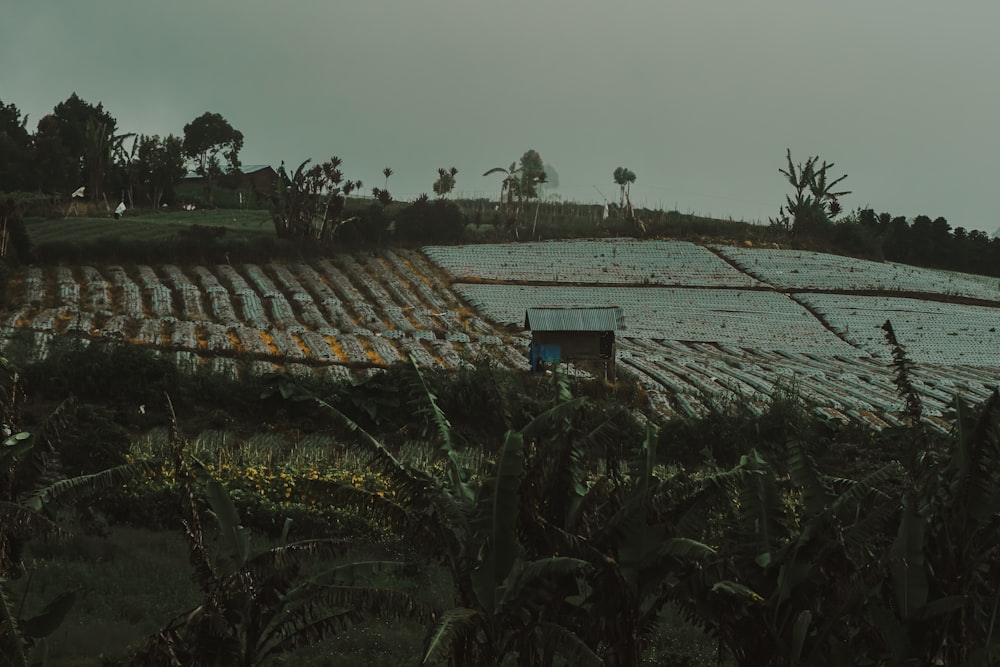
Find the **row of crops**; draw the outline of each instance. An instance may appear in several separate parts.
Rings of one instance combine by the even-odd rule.
[[[899,414],[905,407],[895,387],[891,367],[882,361],[864,357],[827,356],[815,354],[745,349],[724,345],[643,339],[622,339],[619,345],[619,366],[634,376],[661,412],[669,415],[696,416],[737,401],[753,411],[763,411],[772,397],[783,391],[790,391],[806,399],[816,412],[831,418],[860,421],[879,428],[900,423]],[[925,415],[933,426],[947,424],[940,417],[947,411],[956,393],[974,401],[984,400],[997,383],[997,368],[940,364],[917,364],[911,380],[923,402]]]
[[[244,369],[255,374],[285,368],[296,373],[320,373],[343,377],[354,371],[374,370],[411,357],[424,366],[460,367],[485,354],[499,359],[507,365],[526,365],[520,341],[504,342],[492,326],[467,309],[419,253],[386,250],[364,258],[341,255],[311,262],[202,266],[76,266],[31,267],[7,286],[8,309],[0,322],[5,337],[28,337],[36,355],[43,356],[56,337],[74,336],[85,344],[97,339],[112,338],[153,348],[173,357],[185,369],[205,367],[234,376]]]
[[[617,240],[596,240],[425,248],[425,254],[454,275],[454,291],[496,324],[522,326],[526,307],[620,305],[626,328],[618,333],[618,366],[633,375],[663,413],[690,416],[738,399],[759,410],[782,388],[794,389],[818,411],[831,417],[860,420],[878,427],[897,423],[903,404],[894,385],[890,351],[881,325],[888,319],[916,367],[914,385],[924,399],[927,417],[933,424],[957,393],[976,400],[987,397],[1000,377],[1000,283],[997,279],[801,251],[714,246],[707,248],[684,242]],[[955,303],[974,299],[979,305]]]

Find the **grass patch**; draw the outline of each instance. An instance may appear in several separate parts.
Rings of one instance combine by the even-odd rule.
[[[199,592],[189,572],[187,548],[179,532],[150,531],[136,528],[114,527],[105,536],[75,535],[63,541],[43,540],[30,542],[27,554],[29,575],[9,583],[13,600],[24,601],[25,616],[39,612],[46,601],[63,592],[73,590],[79,592],[76,603],[63,624],[49,637],[50,665],[102,665],[105,658],[118,659],[125,657],[128,648],[160,628],[177,613],[198,603]]]
[[[150,212],[115,220],[106,216],[44,219],[30,219],[25,223],[32,250],[30,260],[43,263],[73,263],[96,262],[182,263],[261,262],[277,257],[296,257],[315,249],[276,238],[269,214],[265,211],[233,209],[208,209],[191,211]]]
[[[45,602],[64,591],[77,590],[77,601],[62,625],[49,638],[49,666],[54,667],[114,665],[174,617],[195,607],[203,597],[194,581],[188,559],[188,550],[180,531],[159,531],[115,526],[105,536],[75,535],[63,540],[32,541],[27,552],[29,575],[9,583],[10,598],[17,606],[23,600],[26,617],[40,611]],[[344,666],[361,664],[382,665],[418,664],[427,627],[415,622],[371,622],[354,627],[333,638],[285,656],[271,664]],[[450,604],[450,584],[446,573],[438,566],[420,566],[405,576],[382,574],[356,585],[391,588],[412,594],[428,604],[443,607]],[[360,547],[333,560],[316,559],[306,563],[306,573],[357,560],[396,558],[400,556],[379,547]],[[269,546],[264,539],[254,538],[264,549]]]
[[[259,237],[274,238],[274,229],[268,212],[258,210],[210,209],[192,211],[176,210],[128,215],[120,220],[115,220],[109,216],[83,217],[72,216],[53,219],[29,219],[26,223],[30,239],[34,245],[70,240],[86,243],[103,238],[156,242],[174,239],[194,225],[226,228],[226,235],[247,239]]]

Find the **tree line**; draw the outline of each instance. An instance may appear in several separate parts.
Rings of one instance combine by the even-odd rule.
[[[777,216],[770,219],[770,227],[790,236],[795,243],[827,251],[873,259],[995,276],[1000,276],[1000,239],[991,238],[982,230],[968,230],[962,227],[953,228],[943,216],[932,218],[922,214],[912,218],[862,207],[843,216],[839,198],[851,192],[835,189],[847,176],[833,177],[829,172],[835,165],[815,156],[795,165],[789,149],[786,154],[787,167],[779,170],[794,190],[786,199]]]
[[[0,101],[0,192],[37,192],[67,196],[72,193],[94,202],[106,202],[108,197],[135,206],[159,207],[186,175],[188,163],[208,183],[210,196],[213,182],[226,173],[235,173],[240,167],[239,153],[243,144],[243,135],[218,113],[206,112],[183,127],[182,135],[169,134],[165,137],[121,131],[116,118],[100,103],[91,104],[74,93],[38,121],[34,132],[29,131],[28,118],[13,104]]]
[[[74,93],[39,120],[33,132],[16,104],[0,102],[0,192],[40,193],[65,199],[72,197],[105,204],[110,209],[109,199],[124,202],[129,208],[148,207],[157,210],[165,203],[177,204],[176,189],[190,169],[203,180],[209,205],[213,205],[215,188],[240,172],[244,135],[219,113],[206,112],[185,125],[182,134],[163,136],[121,132],[117,119],[100,103],[91,104]],[[456,186],[457,167],[439,168],[431,187],[435,199],[424,194],[404,210],[394,206],[392,221],[385,212],[394,200],[388,189],[392,168],[384,168],[385,185],[371,189],[372,207],[350,216],[345,213],[346,198],[363,193],[362,181],[345,178],[340,157],[335,156],[324,162],[303,161],[296,169],[279,166],[273,187],[254,193],[270,210],[278,238],[329,242],[335,237],[371,243],[385,240],[390,224],[400,240],[457,240],[468,220],[448,198]],[[541,185],[558,178],[536,150],[528,150],[508,168],[489,169],[485,175],[502,172],[501,192],[494,216],[510,237],[517,238],[528,200],[541,200]]]
[[[176,189],[190,169],[202,178],[211,205],[215,187],[240,170],[244,135],[218,113],[206,112],[185,125],[181,134],[163,136],[121,131],[117,120],[101,103],[91,104],[74,93],[38,121],[33,132],[16,104],[0,102],[0,192],[36,192],[67,199],[73,192],[92,202],[123,201],[129,208],[146,207],[158,210],[163,203],[176,203]],[[850,191],[837,189],[847,175],[833,176],[833,164],[814,156],[796,165],[789,149],[786,168],[778,170],[794,189],[769,226],[799,246],[869,258],[1000,276],[1000,242],[981,231],[951,226],[944,217],[908,217],[866,208],[843,214],[839,199]],[[346,198],[364,193],[362,181],[345,179],[340,158],[312,165],[308,159],[295,170],[280,168],[274,188],[258,194],[270,209],[277,236],[284,238],[378,242],[388,240],[390,227],[398,240],[447,241],[459,238],[467,221],[464,214],[447,199],[456,187],[458,168],[440,168],[430,188],[436,197],[422,196],[409,206],[386,212],[393,201],[388,182],[393,170],[386,166],[384,187],[370,188],[374,206],[353,215],[346,215]],[[520,239],[522,226],[530,222],[530,238],[535,238],[543,186],[557,184],[557,175],[533,148],[508,165],[485,170],[484,176],[497,175],[502,179],[492,221],[508,238]],[[637,179],[633,171],[619,166],[612,175],[620,190],[620,208],[642,236],[648,228],[632,210],[628,186]]]

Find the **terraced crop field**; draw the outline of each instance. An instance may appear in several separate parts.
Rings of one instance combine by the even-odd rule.
[[[0,321],[5,338],[19,332],[30,337],[37,355],[42,356],[55,337],[76,336],[86,344],[95,339],[114,338],[152,348],[175,359],[185,369],[207,368],[233,376],[282,370],[298,374],[318,373],[341,377],[371,372],[410,357],[427,366],[461,367],[485,354],[507,365],[526,365],[520,338],[503,341],[496,329],[462,304],[442,276],[420,253],[386,250],[376,256],[354,257],[345,254],[313,262],[203,266],[73,266],[31,267],[7,286],[8,306]]]
[[[862,420],[878,427],[898,423],[903,404],[894,387],[889,350],[881,327],[888,318],[916,366],[914,384],[922,396],[929,421],[934,425],[957,393],[976,401],[987,397],[1000,378],[1000,280],[794,250],[757,249],[663,241],[651,242],[603,240],[508,245],[425,248],[425,253],[454,275],[453,289],[493,323],[522,324],[525,307],[544,305],[620,305],[625,315],[625,329],[619,332],[618,366],[632,374],[664,414],[698,415],[708,406],[744,399],[753,409],[761,409],[779,388],[793,389],[808,400],[815,410],[835,418]]]
[[[202,266],[51,266],[26,268],[7,287],[7,307],[0,315],[0,334],[27,336],[36,355],[43,355],[56,337],[74,336],[86,343],[109,336],[154,349],[188,369],[207,368],[234,376],[278,370],[342,378],[372,372],[408,357],[426,366],[458,368],[484,356],[510,368],[528,370],[525,354],[529,333],[520,331],[526,307],[545,305],[619,305],[624,311],[626,328],[618,333],[620,377],[639,383],[664,415],[698,415],[710,406],[738,399],[759,410],[781,388],[794,389],[817,411],[837,418],[862,420],[880,427],[898,422],[903,403],[893,386],[889,351],[880,327],[889,318],[917,368],[913,379],[932,425],[957,393],[975,400],[986,398],[1000,379],[1000,280],[789,250],[762,250],[676,242],[609,239],[423,248],[423,252],[393,250],[305,262]]]

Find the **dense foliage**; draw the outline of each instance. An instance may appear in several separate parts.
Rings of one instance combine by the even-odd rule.
[[[239,153],[242,149],[244,139],[243,134],[218,113],[206,112],[184,126],[183,151],[186,157],[194,161],[196,173],[206,179],[209,203],[213,203],[213,182],[226,173],[235,173],[240,165]],[[226,161],[225,167],[219,157],[220,153]]]
[[[456,204],[443,198],[432,200],[422,196],[398,213],[395,222],[395,237],[401,241],[408,243],[435,243],[452,242],[460,239],[466,225],[465,218]]]
[[[163,372],[154,356],[119,356],[120,379],[94,378],[116,347],[63,351],[76,373],[60,383],[41,365],[6,374],[4,420],[27,433],[4,444],[6,511],[26,518],[0,533],[9,567],[40,532],[58,526],[32,509],[88,488],[112,494],[90,505],[107,521],[183,527],[203,597],[195,609],[176,608],[133,658],[134,664],[151,664],[179,655],[186,664],[273,664],[278,656],[370,622],[424,624],[426,637],[421,656],[427,664],[497,665],[506,658],[528,665],[571,663],[620,665],[712,663],[715,653],[738,665],[992,664],[998,647],[992,631],[1000,552],[996,537],[1000,512],[1000,396],[976,408],[957,400],[949,436],[923,428],[918,402],[908,401],[908,425],[879,432],[817,418],[791,390],[776,397],[763,416],[724,405],[700,422],[642,423],[634,409],[601,400],[582,380],[525,378],[485,366],[449,376],[402,364],[363,382],[308,386],[281,374],[240,389],[218,378],[218,389]],[[182,431],[234,426],[280,433],[308,429],[334,437],[349,458],[292,459],[278,444],[266,460],[192,448]],[[121,478],[90,474],[122,461],[121,445],[84,455],[87,441],[114,442],[164,425],[172,433],[160,448],[131,449],[149,461],[142,475],[121,489]],[[198,402],[182,401],[176,419],[162,402],[140,416],[129,398],[143,382],[174,397],[197,391]],[[327,561],[349,543],[399,544],[393,561]],[[431,567],[443,574],[433,599],[418,598],[397,586]],[[45,393],[47,406],[72,394],[80,397],[49,417],[24,398]],[[906,396],[910,366],[902,348],[894,344],[897,385]],[[683,625],[700,640],[666,651],[658,648]],[[254,546],[253,533],[279,540],[276,546]],[[21,630],[21,651],[37,641]],[[48,461],[41,477],[31,460]],[[50,615],[51,628],[67,612]]]

